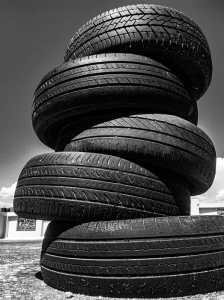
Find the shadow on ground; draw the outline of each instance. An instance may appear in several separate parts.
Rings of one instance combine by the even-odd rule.
[[[41,271],[40,271],[36,273],[35,276],[36,278],[43,281],[43,277]]]

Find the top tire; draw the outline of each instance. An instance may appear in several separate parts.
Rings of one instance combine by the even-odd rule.
[[[210,83],[212,74],[212,64],[210,50],[206,39],[200,28],[187,16],[174,9],[158,5],[138,4],[140,5],[132,5],[111,10],[95,17],[80,28],[76,34],[72,37],[65,55],[64,61],[100,53],[107,53],[116,52],[131,53],[143,55],[159,61],[175,71],[185,85],[195,96],[198,99],[205,93]]]

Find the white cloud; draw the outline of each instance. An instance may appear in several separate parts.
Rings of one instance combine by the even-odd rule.
[[[216,196],[216,199],[219,200],[224,200],[224,189],[223,189],[221,190],[220,190]]]
[[[13,203],[13,200],[16,187],[17,183],[16,181],[15,183],[11,185],[11,186],[7,188],[8,187],[2,187],[0,191],[0,207],[12,207]]]

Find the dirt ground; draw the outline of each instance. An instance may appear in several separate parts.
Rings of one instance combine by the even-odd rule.
[[[67,299],[78,300],[113,300],[118,298],[98,297],[94,297],[76,294],[62,292],[52,288],[45,284],[42,278],[39,265],[41,246],[42,241],[14,241],[0,240],[0,300],[10,299],[15,300],[19,299],[28,300],[63,300]],[[224,300],[224,292],[214,293],[203,295],[198,295],[187,297],[166,298],[166,300]],[[129,298],[120,298],[120,300],[128,300]],[[132,300],[137,300],[136,298],[132,298]],[[155,300],[151,298],[150,300]],[[161,300],[165,298],[160,298]]]

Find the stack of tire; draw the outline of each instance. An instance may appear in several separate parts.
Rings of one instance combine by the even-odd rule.
[[[51,220],[43,241],[41,257],[41,268],[44,281],[54,288],[77,293],[118,297],[157,297],[180,296],[219,290],[224,287],[224,219],[220,216],[190,216],[190,196],[206,192],[214,180],[216,156],[214,147],[209,137],[197,126],[198,116],[197,100],[205,93],[210,83],[212,72],[211,56],[207,42],[200,28],[187,16],[173,9],[157,5],[131,5],[106,12],[96,17],[80,28],[71,40],[62,64],[44,77],[35,91],[32,112],[33,127],[39,139],[46,145],[53,148],[55,152],[37,156],[30,160],[23,169],[19,178],[14,201],[15,212],[21,217]]]

